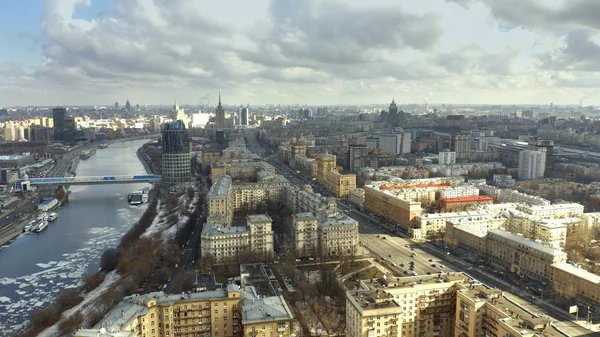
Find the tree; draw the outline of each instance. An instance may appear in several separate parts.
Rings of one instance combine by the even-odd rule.
[[[68,336],[73,335],[83,322],[84,317],[83,317],[82,313],[78,311],[77,313],[70,316],[70,317],[66,318],[60,322],[59,327],[61,337],[62,336]]]
[[[55,300],[55,304],[57,308],[57,310],[61,312],[70,308],[71,308],[81,302],[84,299],[80,295],[79,291],[72,289],[66,289],[57,293]]]
[[[100,264],[100,269],[105,272],[109,272],[113,270],[117,267],[118,263],[118,250],[115,248],[112,248],[105,250],[101,257]]]
[[[212,269],[212,268],[215,264],[215,258],[210,254],[204,254],[200,259],[200,266],[201,266],[203,270],[208,271]]]

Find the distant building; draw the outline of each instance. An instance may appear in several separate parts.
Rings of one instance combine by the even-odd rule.
[[[362,163],[363,157],[367,155],[369,151],[368,145],[350,145],[348,153],[348,163],[350,172],[354,172],[361,167],[362,167]]]
[[[246,108],[242,108],[241,110],[240,123],[242,126],[245,126],[249,125],[249,107],[247,106]]]
[[[58,107],[52,109],[54,128],[54,141],[60,142],[65,140],[65,120],[67,112],[66,108]]]
[[[519,153],[519,160],[518,175],[519,179],[523,180],[543,178],[544,176],[546,165],[546,153],[541,151],[524,150]]]
[[[450,150],[456,153],[456,160],[464,160],[468,159],[471,151],[471,132],[464,132],[462,133],[456,133],[451,135],[451,143]]]
[[[378,148],[379,148],[392,155],[406,154],[410,153],[411,141],[411,133],[402,131],[394,131],[393,133],[387,134],[383,134],[379,136],[379,141]]]
[[[163,150],[162,159],[162,171],[163,183],[165,187],[169,187],[178,183],[187,182],[191,180],[191,159],[189,131],[181,120],[176,122],[163,124],[162,137]]]
[[[220,91],[219,94],[219,98],[218,105],[216,109],[215,123],[215,127],[220,128],[226,128],[227,126],[225,116],[225,112],[222,106]]]
[[[456,164],[456,152],[448,151],[443,151],[438,154],[438,163],[441,165],[451,165]]]

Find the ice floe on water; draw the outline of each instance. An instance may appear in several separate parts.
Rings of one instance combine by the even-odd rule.
[[[113,227],[94,227],[86,231],[88,239],[83,242],[83,247],[68,253],[63,254],[59,261],[41,261],[35,264],[40,269],[33,273],[13,278],[0,278],[0,284],[2,288],[0,299],[0,337],[8,336],[25,325],[33,311],[41,309],[52,302],[57,292],[64,289],[71,289],[79,287],[83,276],[88,272],[91,263],[97,260],[105,249],[116,246],[122,236],[132,224],[127,224],[122,226]],[[130,219],[134,214],[129,209],[117,210],[122,219]]]

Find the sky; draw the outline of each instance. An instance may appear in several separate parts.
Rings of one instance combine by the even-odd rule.
[[[429,103],[434,104],[569,104],[600,105],[600,5],[597,0],[203,0],[2,0],[0,4],[0,106],[33,105],[111,105],[115,102],[145,105],[170,104],[176,99],[181,104],[216,103],[218,92],[222,93],[224,105],[296,104],[321,105],[388,103],[394,98],[399,104]]]

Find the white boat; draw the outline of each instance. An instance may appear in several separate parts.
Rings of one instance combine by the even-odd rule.
[[[36,227],[37,224],[36,221],[30,221],[24,228],[24,230],[27,232],[33,232]]]
[[[52,222],[57,219],[57,213],[53,213],[55,212],[48,214],[47,220],[48,222]]]
[[[39,233],[40,232],[44,230],[48,225],[48,221],[44,220],[40,220],[35,229],[35,232]]]
[[[52,210],[59,206],[59,202],[57,198],[53,198],[49,200],[47,200],[39,204],[38,209],[39,209],[44,212],[47,212]]]
[[[48,218],[48,213],[44,212],[40,214],[37,218],[37,220],[47,220]]]

